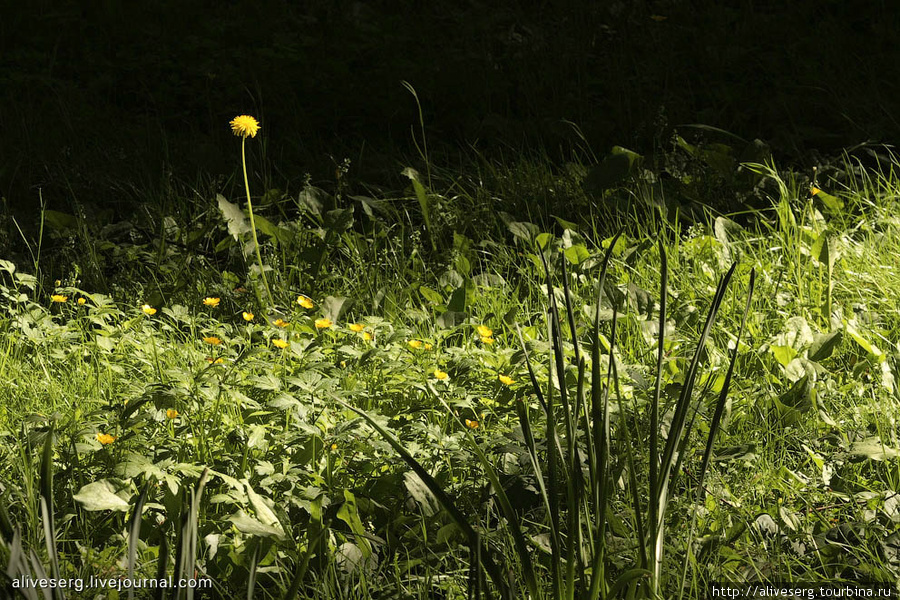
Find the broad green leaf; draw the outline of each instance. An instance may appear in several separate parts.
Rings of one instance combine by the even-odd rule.
[[[440,505],[437,500],[419,476],[414,471],[409,471],[404,474],[404,484],[410,495],[420,507],[426,517],[432,517],[440,511]]]
[[[814,340],[808,352],[809,359],[818,362],[829,358],[833,353],[835,348],[840,345],[843,337],[843,330],[836,330],[826,334],[818,334],[814,336]]]
[[[855,327],[847,323],[845,327],[847,334],[862,348],[871,355],[880,360],[884,360],[884,355],[875,345],[865,338],[863,337],[861,333],[857,331]]]
[[[358,513],[358,508],[355,496],[351,491],[344,489],[344,502],[340,507],[337,513],[337,518],[346,523],[357,537],[356,540],[361,547],[366,558],[371,555],[372,550],[368,540],[368,533],[363,525]]]
[[[284,534],[280,526],[278,527],[267,525],[249,515],[242,510],[237,510],[239,511],[227,518],[241,533],[265,537],[270,537],[283,538]]]
[[[217,194],[218,207],[226,222],[229,232],[235,240],[238,240],[240,235],[250,232],[251,228],[240,207],[230,202],[221,194]]]
[[[534,224],[527,222],[512,222],[507,225],[510,232],[515,236],[526,241],[531,242],[537,237],[540,232],[539,228]]]
[[[582,263],[591,256],[585,246],[579,244],[567,248],[564,253],[567,260],[572,264],[577,265]]]
[[[90,511],[110,510],[123,511],[127,511],[130,507],[129,503],[116,494],[116,489],[108,480],[101,480],[83,486],[72,498],[80,503],[85,510]]]

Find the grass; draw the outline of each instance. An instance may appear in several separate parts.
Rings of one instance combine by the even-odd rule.
[[[2,261],[0,364],[0,558],[10,578],[44,572],[62,577],[208,577],[218,598],[534,598],[703,597],[711,581],[896,582],[900,574],[897,366],[900,317],[889,292],[897,288],[897,174],[860,170],[848,159],[813,182],[765,163],[746,164],[764,206],[742,216],[695,212],[690,221],[675,218],[697,190],[697,177],[712,172],[696,155],[683,155],[679,186],[668,188],[639,171],[592,198],[582,191],[583,165],[558,170],[539,158],[505,166],[475,157],[470,170],[451,171],[435,165],[394,194],[326,193],[310,185],[290,193],[269,190],[254,200],[256,246],[237,201],[171,196],[161,212],[117,226],[45,214],[47,239],[28,240],[42,261]],[[254,258],[265,264],[271,295],[254,294]],[[156,597],[191,598],[194,591],[180,588]],[[76,249],[68,262],[57,248]]]

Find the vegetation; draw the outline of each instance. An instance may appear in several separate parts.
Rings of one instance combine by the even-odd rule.
[[[576,154],[563,170],[536,156],[508,166],[473,155],[467,170],[446,171],[422,150],[422,171],[406,168],[407,189],[392,193],[358,193],[340,168],[330,193],[307,182],[297,191],[259,190],[251,175],[247,213],[208,182],[194,184],[195,194],[149,198],[132,221],[101,223],[46,209],[25,256],[1,261],[0,554],[8,589],[21,576],[210,578],[219,598],[525,598],[701,597],[711,581],[896,582],[900,574],[900,476],[897,433],[900,318],[890,291],[898,288],[897,217],[900,180],[894,171],[867,172],[848,156],[809,177],[777,169],[768,156],[747,160],[747,144],[710,129],[675,135],[665,153],[650,159],[620,147],[596,164]],[[191,598],[193,589],[158,591],[157,597]],[[714,207],[737,204],[743,212],[725,215]]]

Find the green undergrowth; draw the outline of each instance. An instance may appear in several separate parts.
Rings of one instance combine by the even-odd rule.
[[[218,597],[439,598],[488,597],[702,597],[710,581],[887,582],[900,579],[900,475],[897,434],[900,319],[893,290],[900,289],[897,201],[900,184],[893,172],[864,171],[849,161],[833,169],[844,177],[778,172],[770,162],[737,162],[720,172],[748,201],[740,215],[704,208],[700,176],[719,158],[695,152],[679,163],[634,165],[624,148],[611,154],[605,171],[524,161],[512,168],[484,163],[465,173],[405,170],[410,186],[398,194],[356,193],[337,184],[329,193],[309,183],[297,191],[269,190],[253,201],[268,286],[263,287],[245,211],[215,190],[165,203],[172,211],[99,226],[67,213],[44,211],[44,250],[35,240],[25,259],[0,261],[0,503],[0,556],[10,578],[43,570],[61,577],[200,574],[213,580]],[[685,438],[674,445],[659,578],[653,574],[645,508],[653,506],[652,447],[662,448],[679,421],[687,425]],[[605,490],[604,511],[591,494],[577,495],[584,478]],[[599,460],[602,420],[609,419],[605,476]],[[602,515],[604,529],[569,519],[574,513]],[[665,321],[660,327],[660,289],[665,290]],[[755,286],[740,339],[744,311],[754,276]],[[713,436],[708,470],[703,450]]]

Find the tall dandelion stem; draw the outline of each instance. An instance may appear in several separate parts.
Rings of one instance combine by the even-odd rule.
[[[230,122],[233,133],[238,136],[242,137],[242,161],[244,180],[251,228],[257,259],[267,296],[267,302],[271,305],[273,301],[273,297],[267,281],[263,263],[261,256],[261,252],[256,229],[249,186],[247,171],[245,147],[247,137],[255,137],[260,127],[259,123],[254,117],[247,115],[240,115]]]

